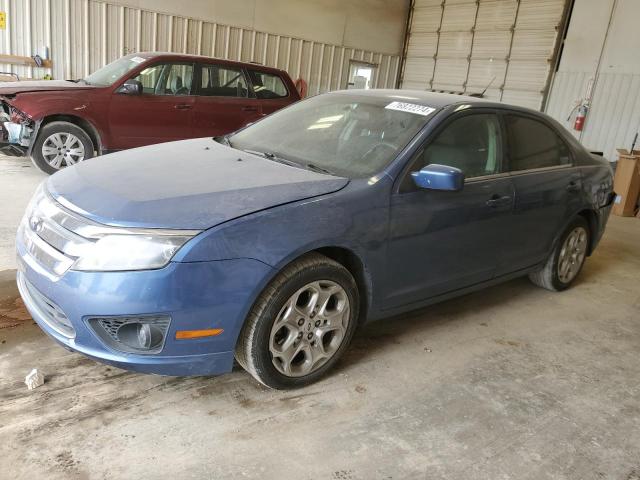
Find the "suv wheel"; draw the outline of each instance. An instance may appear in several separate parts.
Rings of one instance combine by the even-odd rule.
[[[546,263],[542,269],[529,275],[530,280],[537,285],[552,291],[560,291],[569,287],[581,271],[586,257],[590,240],[589,226],[583,217],[578,216],[566,229]]]
[[[94,146],[90,137],[83,129],[72,123],[59,121],[47,124],[41,128],[32,149],[31,156],[32,161],[37,168],[46,173],[51,174],[63,168],[85,160],[94,156]]]
[[[320,254],[309,254],[297,260],[285,268],[263,291],[252,308],[240,334],[235,354],[237,360],[249,373],[266,386],[278,389],[285,389],[301,387],[314,382],[324,375],[335,363],[346,349],[355,331],[358,317],[359,295],[355,281],[350,273],[340,264]]]

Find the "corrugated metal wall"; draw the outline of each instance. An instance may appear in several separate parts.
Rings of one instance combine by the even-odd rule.
[[[294,79],[302,76],[309,83],[309,95],[346,87],[350,60],[364,61],[378,65],[372,84],[377,88],[391,88],[395,86],[399,65],[399,56],[323,43],[204,21],[193,18],[171,15],[93,0],[0,0],[0,10],[7,12],[7,29],[0,33],[0,53],[29,56],[40,52],[41,47],[48,46],[53,64],[51,73],[54,78],[80,78],[127,53],[154,50],[196,54],[243,61],[253,61],[287,70]],[[16,73],[23,77],[42,78],[49,70],[0,64],[0,70]]]
[[[603,152],[605,157],[612,161],[618,159],[616,148],[630,148],[635,135],[640,129],[640,37],[637,32],[637,20],[640,14],[640,2],[634,0],[576,0],[559,69],[555,75],[546,111],[566,127],[587,149]],[[582,102],[590,103],[590,108],[583,131],[579,132],[573,129],[576,114],[575,107]]]
[[[566,0],[414,0],[405,62],[401,81],[402,88],[414,88],[441,91],[473,93],[481,92],[494,79],[485,97],[538,109],[540,109],[548,79],[558,31],[563,15]]]
[[[558,72],[555,77],[550,98],[546,112],[562,123],[590,150],[604,152],[605,157],[611,160],[617,159],[616,148],[630,148],[633,137],[640,128],[640,74],[618,73],[600,73],[593,95],[588,120],[582,133],[576,131],[572,128],[576,113],[570,114],[576,105],[576,100],[585,96],[589,82],[593,79],[593,74],[584,72]]]

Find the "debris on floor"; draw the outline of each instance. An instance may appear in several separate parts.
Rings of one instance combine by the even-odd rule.
[[[25,378],[25,383],[30,391],[44,384],[44,376],[38,369],[34,368]]]

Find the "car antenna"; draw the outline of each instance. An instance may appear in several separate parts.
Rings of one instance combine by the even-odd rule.
[[[496,78],[496,76],[494,76],[489,83],[484,89],[481,93],[473,93],[468,96],[479,98],[483,98],[485,93],[495,80]]]

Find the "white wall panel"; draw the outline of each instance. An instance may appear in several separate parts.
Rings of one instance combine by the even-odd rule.
[[[609,160],[617,160],[616,148],[630,148],[634,136],[640,129],[640,36],[636,21],[640,16],[640,1],[631,0],[576,0],[559,68],[555,75],[546,111],[564,125],[590,150],[602,151]],[[582,133],[573,130],[575,115],[574,106],[584,101],[591,105]]]
[[[51,73],[54,78],[79,78],[124,55],[138,51],[163,51],[204,55],[235,60],[252,61],[287,70],[294,79],[301,76],[309,83],[309,95],[346,87],[350,59],[361,60],[377,65],[373,84],[378,88],[394,88],[398,74],[399,56],[296,38],[193,18],[95,0],[0,0],[0,10],[7,12],[7,29],[0,33],[0,53],[29,56],[40,52],[41,47],[48,47],[53,66],[51,70],[0,64],[0,70],[17,73],[22,77],[42,78],[45,73]]]
[[[481,92],[493,81],[489,89],[493,98],[540,109],[550,74],[550,67],[556,44],[558,28],[562,19],[566,0],[443,0],[439,6],[434,3],[415,0],[413,4],[407,49],[401,82],[403,88],[407,87],[467,93]]]

